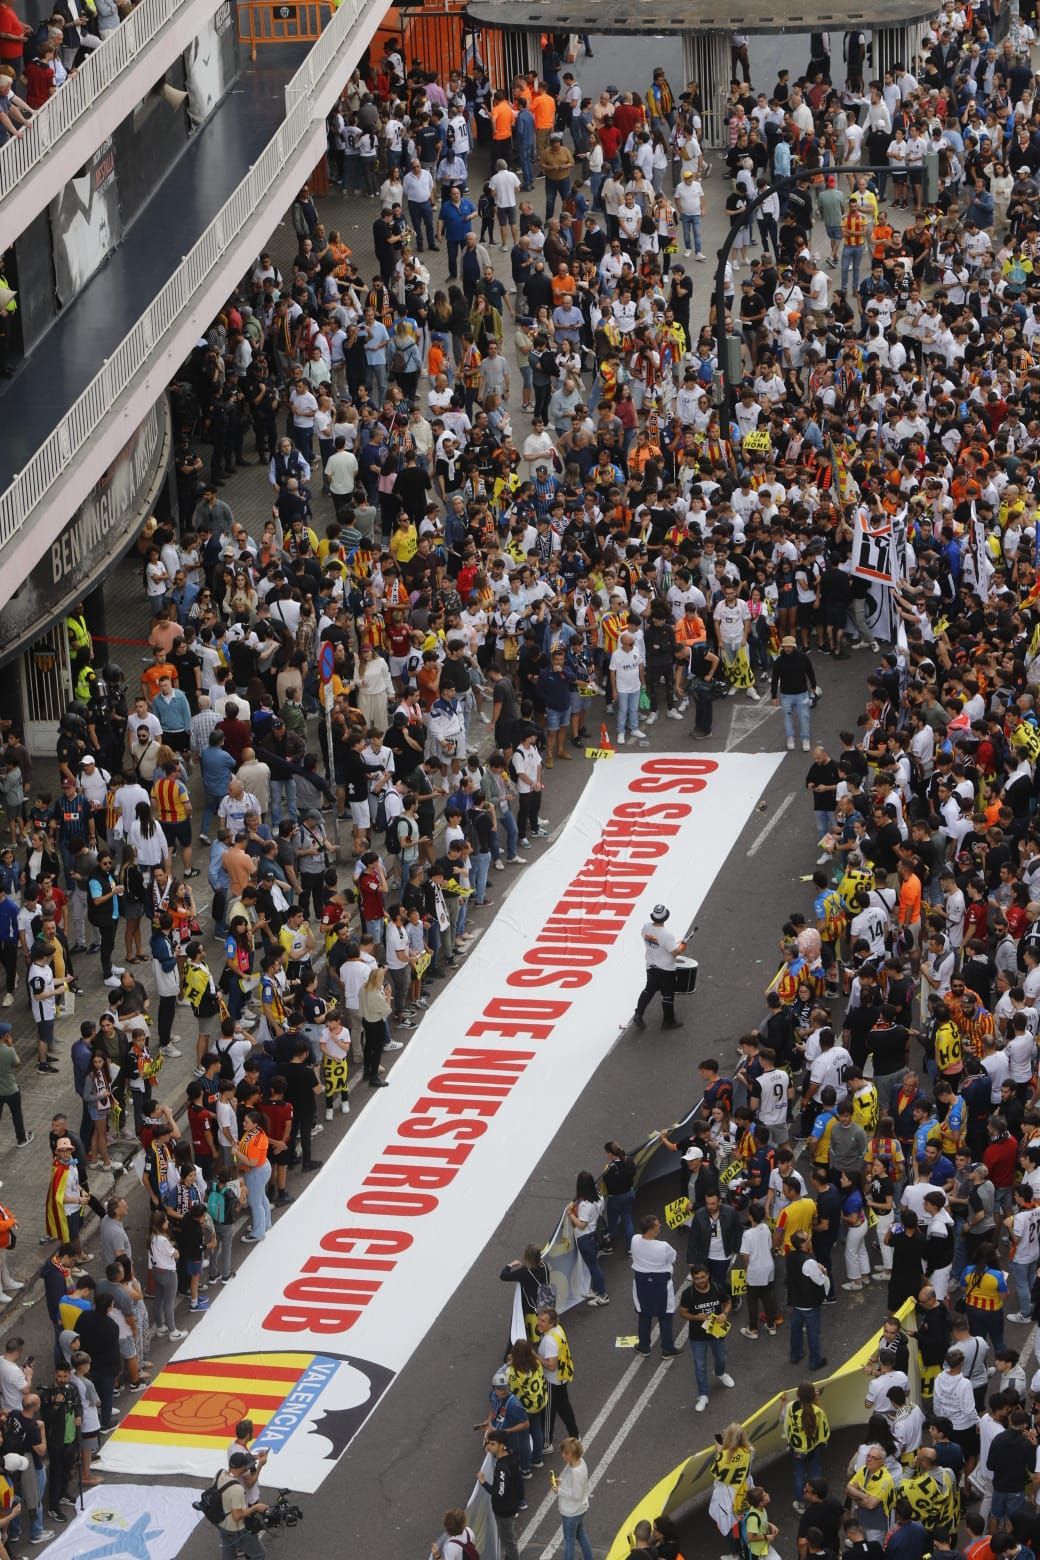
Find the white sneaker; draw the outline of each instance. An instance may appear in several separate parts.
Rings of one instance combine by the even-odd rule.
[[[831,859],[830,854],[825,852],[818,857],[816,865],[819,866],[825,866],[829,864]]]
[[[625,745],[626,741],[626,735],[623,733],[618,733],[616,740],[616,746],[620,747]]]
[[[858,1292],[862,1290],[863,1286],[862,1282],[858,1280],[854,1280],[846,1282],[841,1286],[844,1291],[849,1292]]]
[[[342,1115],[350,1115],[350,1106],[349,1099],[344,1095],[341,1099],[340,1107]]]
[[[656,711],[652,711],[647,714],[646,723],[648,726],[654,724],[658,717]]]
[[[178,1341],[182,1340],[188,1336],[187,1331],[179,1329],[175,1329],[169,1332],[169,1337],[171,1341]]]
[[[802,740],[801,747],[803,752],[811,752],[811,742],[808,740]]]
[[[12,993],[8,992],[4,994],[1,1004],[4,1007],[8,1007],[12,1006],[14,1002],[14,998]]]
[[[682,716],[678,708],[672,708],[667,713],[667,718],[672,720],[681,721]]]
[[[500,871],[504,871],[504,861],[499,857],[494,863],[494,869]]]
[[[705,263],[706,257],[703,252],[698,252],[695,257],[696,262]]]
[[[645,733],[641,731],[637,731],[635,734],[634,740],[641,745],[648,745],[649,740]]]
[[[695,1412],[701,1413],[705,1411],[709,1403],[709,1399],[707,1395],[702,1394],[697,1398],[695,1405]]]
[[[680,715],[686,712],[689,702],[688,697],[684,695],[684,696],[679,703],[678,707],[678,711]]]
[[[120,977],[114,973],[103,981],[104,986],[111,989],[119,987],[120,983]]]
[[[330,1121],[333,1119],[334,1113],[333,1107],[327,1106],[325,1113],[325,1120]]]
[[[735,1381],[728,1373],[724,1373],[717,1378],[723,1387],[728,1388],[733,1388],[735,1385]]]
[[[403,1042],[395,1040],[384,1043],[383,1050],[393,1052],[398,1051],[403,1049]]]
[[[125,972],[125,968],[114,964],[111,966],[112,974],[116,976],[120,976]]]
[[[747,697],[754,702],[759,702],[761,699],[761,694],[752,686],[746,689]]]
[[[688,248],[684,250],[684,258],[690,258],[691,252]]]
[[[168,1059],[177,1059],[181,1057],[182,1053],[177,1047],[171,1044],[162,1048],[162,1055]]]
[[[167,1336],[169,1329],[164,1325],[155,1328],[155,1332],[157,1336]]]
[[[319,1123],[315,1123],[312,1127],[312,1135],[315,1136],[320,1135],[324,1130],[324,1126]]]
[[[1014,1313],[1006,1317],[1007,1322],[1017,1325],[1029,1325],[1032,1319],[1028,1316],[1018,1313]]]
[[[786,747],[788,751],[794,751],[796,746],[794,738],[789,738],[786,743]]]
[[[8,1280],[8,1286],[14,1293],[21,1290],[26,1286],[23,1282],[12,1280]]]

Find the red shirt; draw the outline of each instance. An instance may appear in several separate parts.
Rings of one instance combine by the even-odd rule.
[[[269,1138],[273,1141],[287,1141],[293,1113],[292,1105],[287,1101],[271,1101],[262,1103],[260,1108],[267,1122]]]
[[[366,872],[361,875],[357,884],[363,919],[367,921],[383,919],[384,911],[384,903],[378,874],[374,872]]]
[[[190,1104],[187,1111],[188,1123],[195,1157],[212,1157],[212,1141],[207,1137],[207,1133],[212,1134],[215,1141],[216,1127],[216,1120],[213,1114],[202,1105]]]
[[[966,904],[964,919],[964,940],[978,939],[984,942],[988,939],[988,904],[985,900],[975,901],[968,900]]]
[[[1018,1153],[1018,1143],[1015,1137],[1009,1134],[1003,1138],[990,1144],[983,1153],[983,1161],[989,1172],[990,1179],[995,1187],[1004,1188],[1013,1186],[1015,1181]]]
[[[0,39],[0,59],[21,63],[23,52],[23,44],[21,40],[24,33],[24,25],[14,10],[0,0],[0,32],[18,34],[17,39]]]

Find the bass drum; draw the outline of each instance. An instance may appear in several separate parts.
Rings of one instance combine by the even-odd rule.
[[[685,995],[693,993],[696,988],[699,968],[697,960],[684,956],[680,956],[676,958],[675,973],[675,995]]]

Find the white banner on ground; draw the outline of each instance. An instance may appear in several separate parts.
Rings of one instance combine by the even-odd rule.
[[[783,755],[621,755],[595,765],[585,791],[555,846],[518,881],[461,972],[439,996],[393,1069],[389,1087],[372,1099],[331,1158],[240,1270],[106,1444],[102,1467],[119,1472],[211,1475],[222,1464],[236,1419],[248,1415],[258,1427],[257,1445],[271,1452],[265,1482],[313,1492],[319,1486],[494,1237],[507,1211],[630,1016],[644,977],[639,929],[657,901],[671,906],[671,926],[680,936],[691,923]],[[637,1046],[654,1047],[652,1029]]]
[[[191,1505],[198,1498],[195,1490],[178,1487],[150,1485],[146,1487],[108,1484],[85,1492],[83,1507],[47,1548],[50,1560],[175,1560],[202,1516]]]

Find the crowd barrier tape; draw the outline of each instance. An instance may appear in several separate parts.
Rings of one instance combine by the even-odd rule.
[[[613,1540],[606,1560],[625,1560],[634,1544],[633,1533],[638,1521],[652,1522],[660,1515],[673,1515],[677,1509],[700,1497],[708,1498],[712,1485],[711,1471],[716,1449],[714,1445],[690,1455],[649,1490],[629,1513]],[[832,1373],[817,1383],[821,1401],[832,1430],[864,1424],[867,1414],[864,1402],[870,1377],[865,1371],[868,1360],[877,1350],[881,1333],[880,1327],[867,1342]],[[782,1431],[782,1394],[777,1394],[742,1422],[755,1451],[754,1474],[758,1481],[762,1462],[789,1453]],[[909,1349],[910,1401],[920,1401],[920,1371],[916,1348]],[[915,1302],[911,1298],[895,1313],[907,1333],[914,1332]]]

